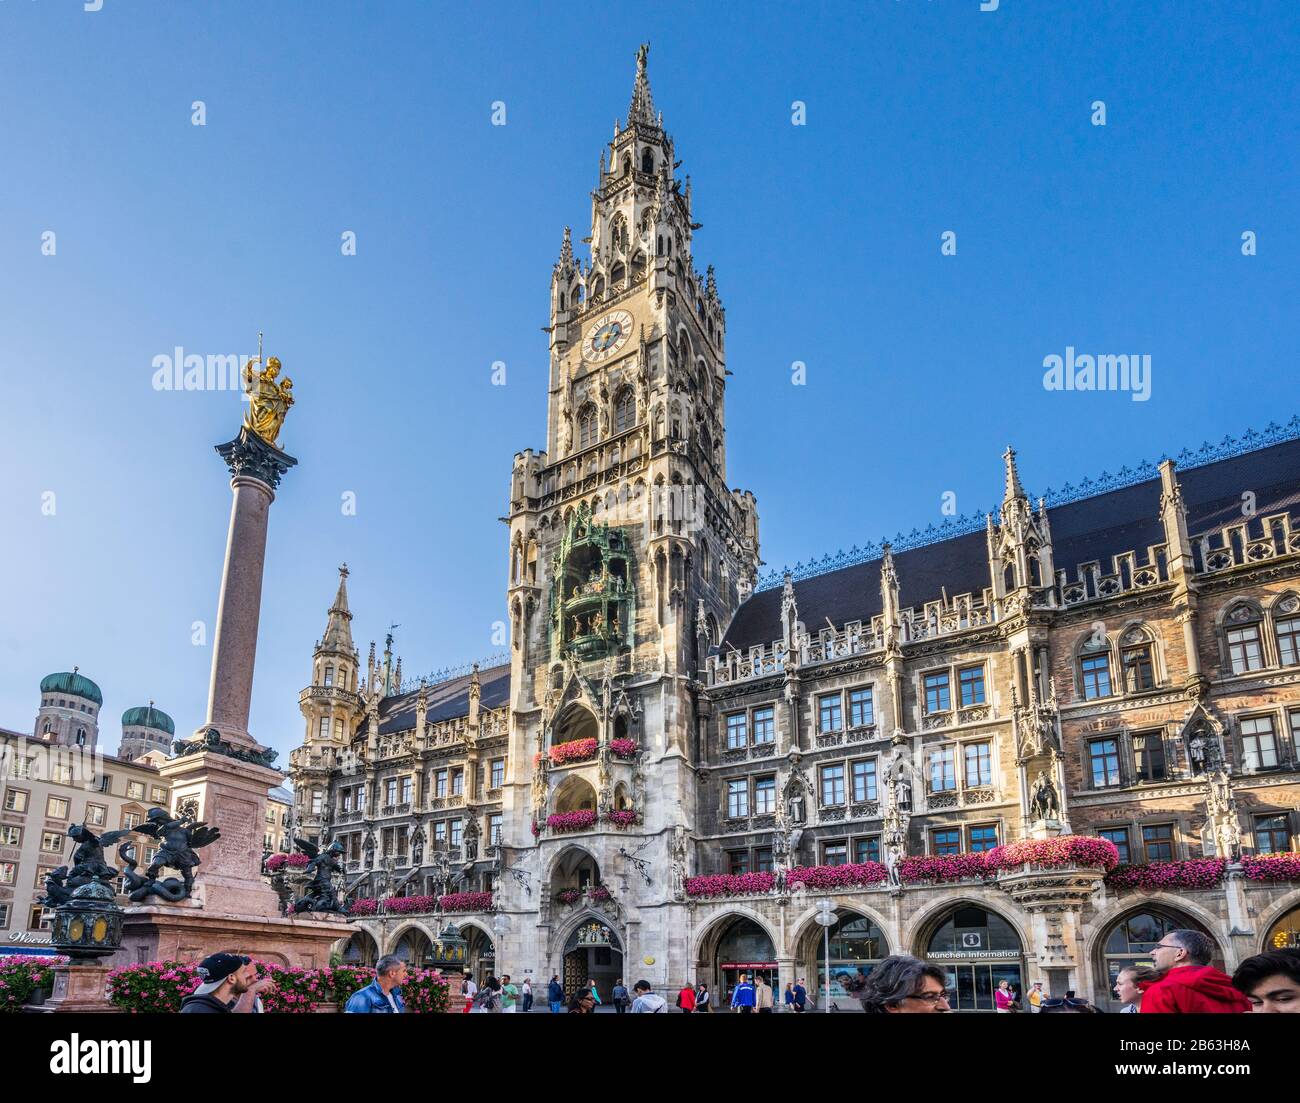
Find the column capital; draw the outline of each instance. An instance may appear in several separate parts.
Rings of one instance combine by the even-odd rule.
[[[278,486],[281,477],[298,462],[295,458],[268,443],[245,426],[234,440],[215,446],[217,452],[227,464],[232,478],[244,477],[253,479],[273,490]]]

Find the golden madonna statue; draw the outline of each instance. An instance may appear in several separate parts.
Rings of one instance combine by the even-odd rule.
[[[293,405],[292,380],[287,377],[277,382],[281,367],[279,359],[273,356],[267,359],[265,369],[254,371],[254,365],[262,363],[260,356],[247,362],[243,372],[243,386],[249,397],[249,406],[245,413],[243,424],[267,443],[276,448],[279,434],[289,407]]]

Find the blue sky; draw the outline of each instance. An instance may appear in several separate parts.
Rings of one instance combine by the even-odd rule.
[[[822,6],[607,4],[592,18],[575,4],[105,3],[97,13],[63,0],[0,0],[0,354],[7,394],[0,420],[0,727],[31,728],[41,675],[77,664],[105,689],[104,741],[116,748],[121,710],[152,698],[188,733],[203,720],[211,653],[190,643],[193,621],[213,623],[231,492],[213,445],[234,435],[242,410],[233,394],[155,392],[152,358],[172,352],[249,353],[261,328],[299,396],[281,440],[298,459],[273,508],[251,730],[285,753],[303,734],[297,702],[343,559],[350,564],[355,639],[362,651],[393,621],[408,675],[487,654],[504,609],[506,496],[513,452],[544,445],[548,279],[566,223],[584,237],[598,157],[630,95],[637,43],[649,39],[653,93],[694,187],[697,267],[714,264],[728,319],[729,476],[757,494],[769,567],[938,521],[946,490],[962,514],[997,502],[1004,444],[1014,441],[1030,492],[1295,414],[1297,324],[1300,10],[1293,4],[1083,3],[882,0]],[[1152,355],[1152,396],[1044,391],[1042,359],[1066,350]],[[490,365],[506,362],[508,386],[490,386]],[[493,101],[506,102],[507,126],[489,125]],[[807,126],[791,126],[792,101],[807,103]],[[791,362],[807,364],[807,386],[791,386]],[[957,256],[940,255],[945,230],[957,232]],[[1244,230],[1258,234],[1257,256],[1241,255]],[[1091,125],[1093,100],[1106,102],[1107,126]],[[207,125],[191,126],[192,101],[205,101]],[[345,230],[357,233],[357,256],[340,253]],[[357,493],[357,515],[341,514],[343,492]],[[56,233],[56,255],[41,255],[44,232]]]

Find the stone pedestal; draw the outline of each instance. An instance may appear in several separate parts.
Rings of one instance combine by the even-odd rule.
[[[171,782],[175,808],[180,809],[188,800],[197,804],[197,818],[219,829],[222,835],[215,843],[198,851],[202,863],[197,867],[194,899],[210,912],[277,918],[280,913],[278,894],[261,877],[261,858],[268,790],[283,781],[279,771],[212,751],[206,751],[170,759],[159,767],[160,774]]]
[[[107,976],[114,966],[101,962],[80,964],[67,964],[55,967],[52,996],[42,1004],[28,1007],[26,1010],[36,1013],[114,1013],[118,1010],[109,1000],[106,993]]]
[[[351,936],[352,926],[341,916],[312,913],[305,917],[283,918],[221,912],[210,907],[200,908],[181,905],[146,905],[127,908],[121,949],[111,962],[116,967],[143,962],[163,960],[196,963],[214,952],[231,952],[290,967],[317,968],[327,967],[334,944]]]
[[[1059,820],[1053,819],[1039,819],[1031,822],[1028,828],[1027,837],[1033,839],[1047,839],[1056,837],[1066,832],[1065,825]]]

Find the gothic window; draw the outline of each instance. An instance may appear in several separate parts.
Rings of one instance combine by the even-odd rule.
[[[622,215],[617,215],[611,225],[611,242],[615,251],[620,254],[626,253],[628,246],[628,231],[626,222]],[[611,282],[616,283],[620,282],[620,277],[611,276]]]
[[[1004,589],[1008,591],[1016,589],[1015,566],[1013,560],[1008,560],[1004,563],[1003,570],[1003,577]]]
[[[961,707],[965,708],[985,703],[984,669],[982,665],[961,668],[958,672]]]
[[[638,281],[644,276],[647,263],[644,252],[638,251],[632,259],[631,273],[633,281]]]
[[[773,814],[776,810],[776,798],[777,792],[775,776],[769,775],[756,778],[754,784],[754,809],[756,815]]]
[[[959,829],[934,830],[931,835],[932,847],[931,853],[938,856],[954,855],[960,853],[961,845],[961,834]]]
[[[1118,739],[1113,737],[1089,741],[1088,756],[1092,789],[1097,789],[1118,787],[1121,783]]]
[[[623,159],[623,173],[626,174],[631,172],[632,168],[632,159],[630,155],[625,155]]]
[[[1128,863],[1130,859],[1129,836],[1129,828],[1108,829],[1098,830],[1098,836],[1111,842],[1116,846],[1120,863]]]
[[[1279,813],[1256,817],[1254,830],[1257,853],[1262,854],[1274,853],[1279,854],[1290,852],[1290,831],[1287,813]]]
[[[930,780],[929,788],[931,793],[949,792],[957,789],[956,776],[955,749],[952,745],[933,749],[930,754]]]
[[[665,415],[664,407],[660,405],[655,408],[653,416],[652,431],[652,437],[656,440],[662,439],[664,435]]]
[[[636,405],[635,396],[631,388],[624,388],[618,395],[615,402],[614,425],[615,433],[622,433],[632,428],[636,422]]]
[[[853,763],[851,768],[852,772],[853,800],[857,802],[874,801],[878,799],[877,777],[877,763],[875,759],[865,759]]]
[[[622,286],[626,277],[626,267],[621,263],[616,263],[611,270],[610,276],[611,286],[616,289]]]
[[[330,688],[333,684],[334,678],[334,668],[332,664],[327,664],[324,669],[324,674],[323,685]]]
[[[819,708],[819,730],[824,733],[839,732],[842,728],[842,699],[839,693],[820,696],[818,704]]]
[[[1122,640],[1121,661],[1126,691],[1130,693],[1140,692],[1152,689],[1156,685],[1153,644],[1142,628],[1136,627],[1126,632]]]
[[[947,671],[929,674],[924,677],[924,686],[926,706],[926,713],[930,714],[949,711],[951,707],[949,676]]]
[[[1286,666],[1300,664],[1300,600],[1293,595],[1287,595],[1274,606],[1274,623],[1280,664]]]
[[[328,716],[321,716],[319,720],[318,737],[323,740],[328,738],[329,732],[330,720]]]
[[[587,402],[578,412],[578,418],[577,445],[580,450],[595,444],[597,440],[597,415],[595,405]]]
[[[1089,640],[1079,661],[1080,685],[1085,699],[1089,700],[1102,697],[1110,696],[1112,692],[1111,683],[1109,644],[1104,639],[1096,646],[1091,646]]]
[[[603,276],[598,276],[595,280],[592,289],[591,296],[594,302],[604,298],[605,288],[605,281]]]
[[[1240,722],[1242,749],[1242,769],[1249,774],[1259,770],[1275,768],[1279,765],[1278,747],[1272,715],[1243,718]]]
[[[559,292],[558,300],[559,310],[562,311],[566,311],[566,296],[564,290]]]
[[[753,740],[755,745],[772,744],[775,740],[774,708],[769,706],[755,710],[753,714]]]
[[[1173,823],[1143,826],[1142,831],[1144,858],[1147,863],[1173,860],[1174,852]]]
[[[1264,665],[1261,634],[1261,619],[1258,610],[1251,605],[1243,602],[1235,606],[1229,611],[1225,621],[1225,639],[1229,664],[1234,675],[1262,669]]]
[[[845,802],[845,770],[843,762],[821,767],[820,772],[821,796],[821,803],[822,807],[835,806],[842,806]]]
[[[739,818],[749,816],[749,786],[747,778],[727,781],[727,818]]]
[[[648,147],[643,151],[641,165],[641,171],[645,173],[653,173],[654,169],[654,157],[651,149]]]
[[[1166,779],[1166,764],[1162,735],[1158,732],[1133,735],[1134,777],[1136,781],[1156,781]]]
[[[976,788],[993,786],[991,744],[987,742],[966,743],[964,747],[965,786]]]

